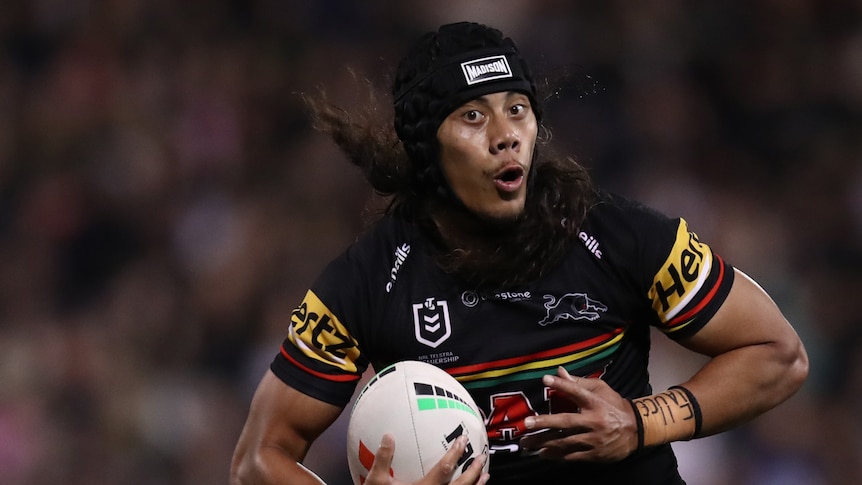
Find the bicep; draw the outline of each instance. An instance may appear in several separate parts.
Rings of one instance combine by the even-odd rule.
[[[734,283],[725,301],[708,323],[694,335],[680,341],[682,345],[694,351],[713,357],[743,347],[755,345],[776,345],[780,347],[795,347],[798,342],[798,337],[793,329],[771,297],[755,282],[739,270],[735,270]]]
[[[689,349],[710,356],[710,360],[687,381],[682,384],[698,398],[703,415],[701,435],[705,436],[728,429],[772,408],[789,397],[799,389],[807,376],[807,356],[801,340],[777,306],[762,288],[737,269],[734,282],[726,299],[710,321],[694,335],[679,342]]]

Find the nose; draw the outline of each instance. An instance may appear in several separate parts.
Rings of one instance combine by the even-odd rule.
[[[490,153],[497,154],[507,150],[517,151],[520,146],[520,138],[512,123],[507,119],[498,119],[493,122],[490,140]]]

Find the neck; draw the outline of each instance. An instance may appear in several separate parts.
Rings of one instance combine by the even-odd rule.
[[[468,210],[463,206],[439,201],[428,205],[428,213],[441,245],[445,252],[455,251],[480,252],[495,251],[516,225],[515,221],[496,221],[481,217]]]

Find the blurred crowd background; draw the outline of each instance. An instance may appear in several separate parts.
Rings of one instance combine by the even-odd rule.
[[[310,129],[298,93],[325,85],[334,100],[349,106],[355,97],[351,76],[366,77],[385,94],[390,73],[410,40],[443,22],[469,19],[497,26],[516,40],[540,76],[569,74],[561,89],[546,104],[555,143],[587,164],[599,184],[689,220],[692,227],[724,257],[759,281],[774,297],[804,339],[811,357],[811,377],[802,391],[778,409],[733,432],[676,446],[684,475],[692,485],[757,484],[856,484],[862,476],[862,125],[862,7],[858,0],[438,1],[162,0],[5,0],[0,11],[0,485],[179,485],[227,483],[229,461],[255,386],[284,337],[291,312],[323,264],[351,242],[368,217],[369,188],[332,143]],[[332,485],[346,484],[342,418],[312,449],[307,463]],[[656,388],[679,382],[701,362],[658,337],[653,347]]]

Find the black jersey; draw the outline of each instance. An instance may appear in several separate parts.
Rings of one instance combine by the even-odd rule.
[[[492,483],[523,483],[526,479],[550,483],[680,483],[675,458],[669,444],[638,452],[621,462],[609,464],[582,464],[546,462],[520,449],[518,441],[526,432],[522,422],[527,416],[567,410],[541,383],[541,375],[553,374],[560,365],[573,375],[601,378],[624,397],[635,398],[653,393],[647,376],[651,325],[676,340],[693,334],[705,325],[726,297],[733,280],[733,270],[689,229],[684,219],[673,219],[620,197],[604,197],[589,212],[579,231],[579,241],[559,265],[535,283],[497,293],[476,292],[439,269],[432,258],[430,243],[417,224],[390,214],[327,266],[293,314],[287,337],[271,367],[274,373],[291,386],[318,399],[341,406],[347,405],[363,372],[371,365],[376,370],[399,360],[421,360],[444,368],[467,388],[484,414],[490,440]]]

